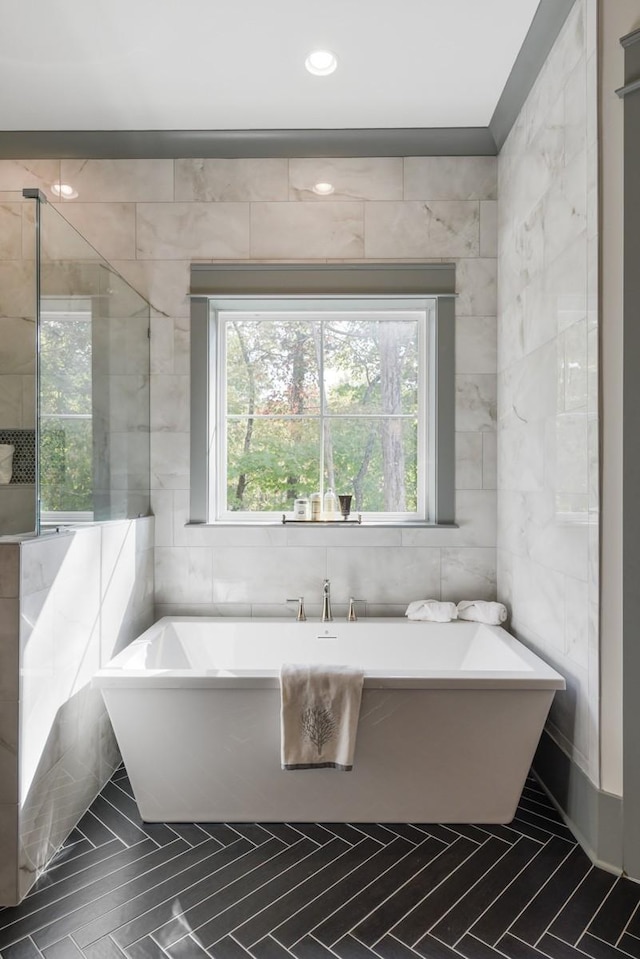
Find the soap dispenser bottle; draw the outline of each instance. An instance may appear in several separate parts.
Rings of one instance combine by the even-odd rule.
[[[323,510],[325,519],[332,520],[336,518],[338,507],[337,497],[331,488],[328,488],[324,496]]]

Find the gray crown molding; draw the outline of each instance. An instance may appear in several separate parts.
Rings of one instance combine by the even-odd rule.
[[[552,46],[573,5],[576,0],[540,0],[540,4],[503,90],[488,127],[339,129],[217,130],[74,130],[12,131],[0,132],[0,159],[91,158],[116,159],[143,158],[165,159],[182,158],[230,158],[400,156],[497,156]],[[636,34],[629,34],[628,43],[635,42]]]
[[[620,42],[623,47],[627,48],[631,46],[636,43],[640,42],[640,29],[637,29],[628,34],[621,38]]]
[[[98,158],[118,159],[131,158],[219,158],[324,157],[442,155],[495,155],[496,149],[491,132],[485,127],[472,128],[377,129],[325,130],[250,130],[48,131],[14,131],[0,134],[0,159],[23,159],[64,158],[71,159]]]
[[[489,125],[496,147],[496,154],[500,151],[554,43],[576,0],[540,0],[539,6],[508,78]]]

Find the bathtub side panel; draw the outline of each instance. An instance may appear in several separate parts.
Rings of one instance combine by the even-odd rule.
[[[274,689],[137,689],[102,689],[143,819],[150,821],[328,821],[507,822],[511,820],[553,697],[553,690],[364,689],[353,772],[329,770],[282,771],[280,765],[279,691]]]

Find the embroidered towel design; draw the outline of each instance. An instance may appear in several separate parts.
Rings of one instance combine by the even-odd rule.
[[[317,666],[284,664],[281,669],[281,765],[284,770],[331,768],[347,771],[352,769],[363,679],[363,670],[344,666]]]

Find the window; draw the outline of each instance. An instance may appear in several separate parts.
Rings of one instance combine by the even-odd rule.
[[[90,300],[79,298],[52,298],[42,302],[40,340],[40,482],[41,516],[43,522],[80,522],[93,520],[92,472],[93,454],[92,377],[92,317]]]
[[[364,296],[335,294],[302,296],[280,289],[277,296],[239,292],[192,297],[192,522],[278,522],[292,517],[295,498],[329,490],[352,496],[352,510],[364,523],[453,522],[453,377],[452,373],[453,317],[451,297],[388,293]],[[302,271],[325,279],[337,271],[331,268]],[[247,274],[279,268],[244,268],[240,289],[245,290]],[[292,267],[282,271],[301,280]],[[448,361],[452,374],[442,375]]]

